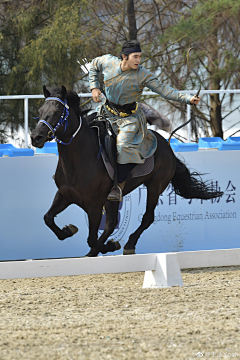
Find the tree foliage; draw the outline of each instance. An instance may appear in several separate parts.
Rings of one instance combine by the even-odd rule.
[[[155,73],[160,80],[179,89],[196,89],[199,85],[199,80],[187,66],[186,55],[189,48],[194,47],[190,60],[193,67],[200,75],[202,88],[215,90],[228,88],[235,89],[239,88],[240,14],[240,4],[238,0],[193,0],[186,2],[182,0],[73,0],[12,0],[1,3],[0,28],[0,94],[31,94],[42,93],[42,85],[65,85],[68,89],[76,91],[88,91],[87,77],[80,70],[77,60],[87,56],[88,60],[107,52],[118,56],[123,42],[135,36],[141,42],[143,50],[143,65]],[[192,127],[194,138],[198,139],[199,133],[209,136],[223,136],[223,113],[226,96],[213,95],[203,98],[202,105],[198,108],[196,120]],[[0,103],[0,141],[6,141],[7,129],[14,137],[23,121],[23,101],[2,101]],[[166,102],[165,108],[173,114],[176,108],[185,118],[186,105]],[[39,101],[30,101],[30,115],[36,112]],[[232,95],[227,102],[231,104],[234,98]],[[30,126],[34,126],[34,122],[30,122]]]
[[[91,9],[87,0],[76,1],[68,0],[60,0],[56,1],[46,0],[47,1],[19,2],[17,8],[15,1],[10,2],[9,6],[5,5],[1,26],[0,72],[1,82],[1,94],[31,94],[42,93],[43,84],[51,86],[63,84],[70,90],[79,91],[86,91],[86,83],[77,63],[78,59],[87,56],[94,56],[94,38],[98,36],[101,31],[101,24],[91,17]],[[0,105],[1,115],[2,141],[5,141],[6,128],[10,129],[14,137],[23,121],[23,102],[17,103],[2,101]],[[30,114],[36,112],[36,107],[39,101],[31,101]],[[30,126],[35,124],[30,121]],[[9,117],[11,111],[13,116]]]
[[[239,73],[240,66],[239,53],[240,49],[239,45],[240,35],[240,5],[239,1],[233,0],[221,0],[217,1],[209,0],[194,3],[181,14],[177,16],[175,24],[169,27],[161,38],[162,44],[170,44],[176,42],[168,48],[174,55],[174,57],[167,58],[172,69],[176,80],[182,83],[180,87],[193,88],[197,88],[198,79],[193,73],[189,74],[185,60],[186,50],[190,47],[194,46],[194,55],[192,59],[194,66],[201,78],[203,88],[212,90],[229,89],[238,89],[240,84]],[[222,121],[223,121],[222,113],[225,97],[218,94],[212,94],[206,104],[203,103],[202,110],[198,112],[198,124],[203,130],[206,135],[212,134],[215,136],[223,137]],[[198,137],[198,126],[195,129],[195,136]],[[205,111],[209,111],[209,116],[204,115]],[[229,103],[233,100],[232,96],[229,100]]]

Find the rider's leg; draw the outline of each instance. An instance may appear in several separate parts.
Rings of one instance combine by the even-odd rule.
[[[125,182],[130,172],[137,164],[135,163],[121,164],[117,163],[117,167],[118,181],[120,183]]]
[[[117,134],[116,148],[117,146],[117,158],[119,162],[117,162],[117,174],[118,186],[114,186],[109,194],[107,199],[113,201],[122,201],[122,191],[129,173],[136,164],[140,162],[141,158],[139,154],[139,149],[135,149],[136,145],[142,141],[142,137],[136,136],[139,132],[139,122],[138,118],[131,116],[122,121],[122,120],[117,123],[117,131],[114,132]]]
[[[124,188],[126,180],[127,179],[130,172],[137,164],[135,163],[121,164],[117,163],[117,172],[118,182],[118,186],[114,186],[108,196],[107,199],[111,201],[122,201],[122,192]]]

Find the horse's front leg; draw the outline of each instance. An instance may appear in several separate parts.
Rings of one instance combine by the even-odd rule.
[[[89,230],[88,244],[91,249],[90,254],[89,252],[88,256],[97,256],[100,251],[103,255],[104,254],[108,252],[112,252],[120,249],[120,244],[117,242],[111,241],[113,240],[108,241],[106,245],[102,242],[106,241],[103,238],[101,242],[99,241],[98,240],[98,230],[100,225],[102,214],[102,205],[99,205],[95,204],[88,210]]]
[[[78,230],[77,226],[71,225],[66,226],[62,229],[61,229],[55,224],[54,219],[55,216],[60,213],[68,207],[71,203],[71,202],[66,199],[60,192],[59,189],[56,194],[51,207],[48,211],[44,216],[44,220],[46,225],[53,231],[58,238],[59,240],[63,240],[74,235]]]
[[[98,240],[98,245],[100,244],[104,244],[108,238],[113,232],[118,222],[118,214],[119,202],[113,201],[107,201],[105,205],[106,217],[105,226],[104,231]],[[96,248],[92,248],[86,256],[89,257],[96,257],[99,253],[98,249]],[[120,249],[120,244],[118,243],[119,244],[118,248],[113,251]],[[118,245],[115,242],[116,246]]]

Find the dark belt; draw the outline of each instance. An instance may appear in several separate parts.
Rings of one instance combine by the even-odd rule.
[[[116,110],[115,109],[119,112],[126,113],[130,115],[131,113],[132,115],[132,110],[135,110],[136,108],[136,102],[131,103],[123,105],[115,104],[111,102],[108,99],[106,102],[106,106],[107,104],[112,110]]]

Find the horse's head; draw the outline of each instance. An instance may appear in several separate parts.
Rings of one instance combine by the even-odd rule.
[[[45,142],[49,140],[51,135],[54,135],[53,131],[56,127],[61,117],[64,113],[65,107],[64,103],[66,98],[67,92],[66,88],[63,85],[62,88],[52,88],[48,90],[44,84],[43,89],[45,99],[45,103],[41,106],[39,110],[38,109],[40,119],[36,127],[32,133],[31,132],[31,137],[32,145],[39,148],[43,147]],[[61,100],[59,101],[55,99]]]

